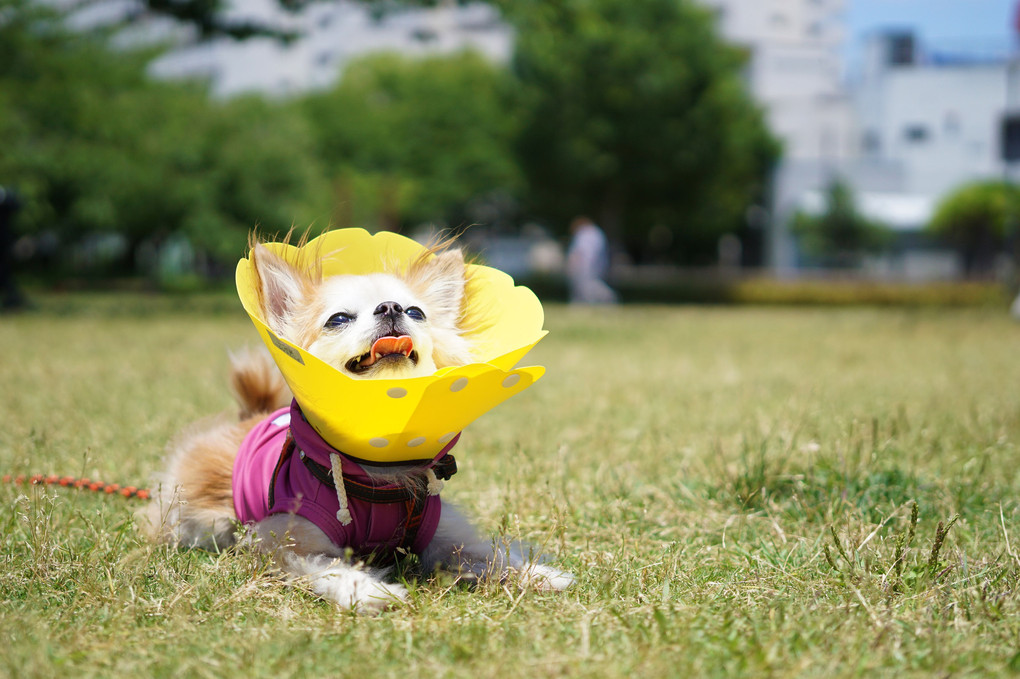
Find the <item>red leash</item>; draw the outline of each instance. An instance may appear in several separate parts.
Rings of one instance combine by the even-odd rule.
[[[117,494],[127,497],[133,497],[141,499],[150,499],[150,493],[148,489],[140,489],[133,486],[126,486],[122,487],[117,484],[109,484],[97,481],[92,481],[87,478],[78,478],[66,476],[36,474],[31,476],[20,475],[16,476],[4,475],[1,480],[5,483],[12,483],[20,485],[26,483],[33,485],[46,484],[83,489],[110,494]]]

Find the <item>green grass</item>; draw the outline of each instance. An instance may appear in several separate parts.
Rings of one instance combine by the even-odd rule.
[[[440,578],[411,583],[412,602],[375,618],[359,618],[278,582],[262,558],[246,550],[212,554],[153,548],[135,534],[130,501],[59,489],[0,485],[0,676],[401,676],[501,677],[564,676],[1008,676],[1020,669],[1020,327],[999,311],[662,307],[583,310],[549,307],[549,335],[530,357],[549,368],[543,381],[469,427],[457,451],[461,470],[443,494],[478,515],[481,526],[539,543],[579,580],[566,594],[542,594],[491,584],[469,591]],[[42,297],[38,312],[0,318],[0,465],[3,473],[58,472],[135,484],[156,470],[165,444],[182,425],[232,406],[225,384],[226,349],[257,340],[248,320],[230,297],[71,296]]]

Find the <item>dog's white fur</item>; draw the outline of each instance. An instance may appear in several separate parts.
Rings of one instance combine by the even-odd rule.
[[[440,367],[470,362],[470,347],[461,333],[466,268],[460,250],[448,250],[389,273],[321,278],[315,261],[292,265],[254,241],[252,251],[259,288],[259,303],[271,329],[355,378],[410,377],[430,374]],[[219,550],[235,543],[237,527],[231,493],[232,462],[246,433],[271,411],[288,403],[290,397],[281,377],[266,352],[245,352],[232,358],[231,384],[241,406],[240,421],[222,421],[195,426],[172,445],[166,472],[159,480],[159,491],[142,515],[150,536],[161,542],[209,550]],[[350,562],[315,524],[297,515],[273,515],[255,524],[245,538],[273,555],[276,565],[290,577],[307,585],[315,594],[344,607],[371,614],[409,596],[405,587],[385,580],[386,572]],[[472,578],[517,576],[521,585],[546,590],[561,590],[573,583],[572,575],[533,561],[519,544],[483,539],[458,509],[445,502],[435,535],[419,558],[423,573],[442,567]],[[386,356],[360,370],[356,359],[369,353],[379,335],[409,335],[414,353]],[[408,470],[370,469],[374,473],[400,482]]]

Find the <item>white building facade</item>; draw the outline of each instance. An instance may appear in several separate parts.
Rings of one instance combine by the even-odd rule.
[[[783,158],[773,177],[766,249],[766,264],[780,270],[792,270],[796,264],[795,246],[786,229],[787,222],[805,193],[822,189],[832,174],[830,169],[854,159],[859,149],[854,107],[844,85],[844,67],[841,50],[845,35],[842,15],[846,0],[698,0],[714,11],[720,31],[724,38],[747,50],[749,58],[746,75],[749,90],[763,107],[769,127],[783,145]]]
[[[843,158],[854,154],[854,129],[850,105],[843,86],[843,67],[840,50],[845,35],[841,19],[845,0],[699,0],[715,12],[719,29],[726,39],[749,50],[747,81],[752,94],[764,106],[770,128],[783,141],[785,158],[792,159]]]
[[[900,163],[903,175],[902,191],[913,194],[939,196],[968,181],[1003,177],[1006,169],[1001,154],[1002,123],[1008,110],[1020,112],[1020,81],[1008,55],[949,54],[922,50],[909,34],[888,33],[871,38],[863,77],[856,87],[856,103],[861,132],[861,157],[869,159]]]

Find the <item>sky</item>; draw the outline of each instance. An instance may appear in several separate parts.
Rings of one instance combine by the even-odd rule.
[[[958,47],[962,48],[1004,50],[1013,43],[1016,0],[846,0],[844,13],[848,39],[844,50],[852,71],[859,61],[864,37],[873,32],[891,28],[912,28],[923,42],[934,42],[948,48]]]

